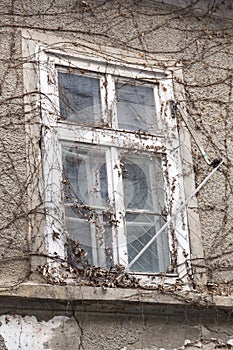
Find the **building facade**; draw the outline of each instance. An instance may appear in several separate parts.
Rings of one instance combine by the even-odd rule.
[[[232,43],[232,2],[138,1],[23,1],[1,2],[1,59],[0,94],[1,131],[0,150],[1,163],[0,216],[1,233],[0,304],[0,349],[79,349],[86,350],[227,349],[233,347],[232,308],[232,163]]]

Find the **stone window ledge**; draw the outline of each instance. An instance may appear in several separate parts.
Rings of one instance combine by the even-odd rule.
[[[156,313],[156,310],[167,309],[175,309],[180,310],[192,308],[203,309],[222,309],[228,310],[233,308],[233,296],[216,295],[208,293],[201,293],[178,291],[162,291],[156,290],[134,289],[106,288],[82,286],[38,284],[27,282],[13,288],[5,289],[0,290],[0,311],[12,310],[13,306],[17,312],[17,309],[33,310],[37,309],[58,310],[65,312],[78,311],[103,312],[113,312],[132,313],[136,314],[142,311],[146,313]]]

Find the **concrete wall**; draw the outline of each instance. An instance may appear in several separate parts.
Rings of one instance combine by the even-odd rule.
[[[187,309],[183,312],[174,307],[168,307],[162,306],[160,312],[148,315],[141,313],[137,315],[110,314],[98,313],[76,312],[73,317],[61,316],[55,316],[47,320],[41,320],[34,316],[4,315],[0,316],[0,350],[28,349],[47,350],[73,350],[77,349],[94,350],[158,350],[164,349],[168,350],[183,349],[193,350],[198,349],[211,350],[216,348],[225,349],[233,348],[232,320],[225,312],[193,311]]]
[[[120,1],[81,1],[77,0],[37,1],[6,1],[0,0],[0,113],[1,117],[0,130],[0,264],[0,288],[16,286],[29,278],[31,257],[30,253],[31,239],[28,228],[28,218],[36,213],[40,218],[43,213],[42,206],[32,213],[28,212],[27,189],[32,180],[26,169],[27,154],[25,128],[25,112],[23,104],[23,80],[21,46],[21,29],[32,29],[45,35],[57,35],[65,41],[75,42],[79,40],[98,45],[100,54],[103,46],[116,49],[128,50],[140,60],[154,60],[163,67],[167,62],[182,63],[184,82],[176,81],[185,89],[187,109],[191,116],[190,123],[211,160],[217,157],[224,158],[225,164],[204,187],[198,195],[198,210],[201,222],[201,234],[205,258],[198,263],[206,268],[208,281],[215,293],[230,294],[232,279],[233,240],[232,219],[233,215],[232,168],[233,145],[232,132],[233,125],[232,76],[233,62],[232,23],[222,19],[187,13],[174,7],[168,7],[154,1]],[[111,316],[99,314],[57,315],[47,318],[37,319],[33,310],[28,316],[12,315],[13,310],[5,311],[1,317],[0,335],[0,349],[83,349],[87,350],[114,349],[124,350],[139,349],[213,349],[217,347],[231,347],[233,335],[229,314],[221,314],[221,318],[215,313],[204,321],[200,320],[201,313],[197,307],[195,318],[192,312],[187,320],[184,310],[175,317],[177,310],[172,309],[171,314],[161,318],[160,314],[146,316],[142,309],[136,316],[115,314]],[[200,183],[210,171],[193,141],[192,148],[196,184]],[[34,281],[39,281],[40,277],[33,275]]]

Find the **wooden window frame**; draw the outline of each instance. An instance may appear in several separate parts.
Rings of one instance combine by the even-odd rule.
[[[34,77],[37,82],[35,87],[39,93],[40,98],[36,98],[36,103],[39,107],[41,116],[40,134],[42,141],[42,156],[36,160],[42,164],[42,179],[39,185],[40,196],[43,200],[45,209],[44,241],[46,254],[50,257],[48,260],[52,267],[57,256],[61,259],[66,259],[65,243],[67,238],[64,232],[64,213],[62,199],[62,182],[61,171],[62,167],[61,156],[61,141],[77,142],[98,143],[101,139],[101,145],[132,148],[132,142],[135,149],[153,153],[156,149],[157,155],[165,155],[164,170],[164,176],[166,191],[166,203],[170,204],[168,218],[172,216],[185,200],[183,177],[182,157],[176,119],[171,112],[170,103],[174,98],[173,84],[174,72],[171,70],[131,63],[123,63],[116,60],[98,56],[88,53],[75,53],[71,50],[54,49],[44,44],[33,44],[29,51],[34,51],[35,60],[27,66],[36,68],[36,73]],[[163,131],[156,136],[128,133],[121,130],[117,131],[121,136],[118,140],[112,136],[116,130],[88,127],[70,126],[69,123],[59,123],[59,111],[57,73],[57,66],[72,69],[78,69],[107,75],[109,80],[113,76],[144,81],[155,86],[157,90],[155,97],[156,101],[158,120],[158,130]],[[159,274],[147,273],[138,274],[144,283],[158,284],[162,279],[170,284],[181,278],[185,284],[189,279],[187,269],[190,269],[190,248],[188,224],[188,219],[186,209],[179,213],[169,227],[169,245],[171,253],[175,255],[176,271]],[[114,97],[108,94],[108,107],[112,108]],[[59,236],[59,240],[53,238]]]
[[[89,57],[84,59],[60,55],[52,52],[46,53],[41,51],[38,58],[40,67],[40,88],[42,93],[47,96],[42,102],[42,117],[44,148],[43,164],[45,189],[44,194],[44,200],[47,214],[45,229],[47,240],[47,248],[49,255],[65,258],[65,252],[62,242],[53,239],[54,232],[61,236],[64,231],[64,214],[61,195],[62,191],[62,171],[61,142],[79,142],[110,147],[112,157],[106,160],[118,165],[112,168],[113,184],[119,189],[113,188],[116,214],[116,219],[119,223],[117,229],[118,233],[117,239],[113,244],[113,258],[116,263],[125,265],[125,254],[127,245],[123,221],[121,216],[124,209],[122,196],[117,194],[122,185],[118,170],[120,166],[117,151],[118,147],[123,147],[133,151],[153,152],[157,149],[157,154],[163,154],[169,164],[164,171],[165,177],[167,203],[172,199],[174,209],[183,202],[182,193],[182,179],[180,175],[181,163],[179,149],[179,138],[177,130],[176,120],[171,115],[169,103],[173,98],[172,75],[167,72],[151,72],[139,67],[128,67],[123,69],[117,65],[100,62],[91,61]],[[59,122],[59,97],[57,74],[59,67],[70,69],[102,73],[101,80],[102,88],[107,88],[105,109],[111,107],[113,116],[113,129],[86,127],[65,121]],[[114,128],[117,122],[114,118],[116,114],[115,105],[114,82],[112,78],[116,76],[123,78],[128,78],[142,81],[154,85],[157,110],[158,122],[164,131],[156,136],[138,135]],[[189,245],[186,214],[182,213],[181,224],[177,216],[175,225],[182,225],[184,229],[180,227],[176,238],[177,242],[177,265],[182,266],[183,251],[189,252]],[[170,232],[169,236],[170,252],[174,247],[174,242]],[[105,101],[102,93],[102,103]],[[176,227],[170,229],[176,231]],[[163,84],[161,89],[161,80]]]

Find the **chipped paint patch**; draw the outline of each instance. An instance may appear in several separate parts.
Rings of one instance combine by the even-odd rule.
[[[26,316],[24,317],[17,315],[12,316],[8,315],[4,315],[0,317],[0,333],[4,339],[7,350],[25,349],[52,350],[50,346],[54,334],[59,327],[64,327],[66,321],[70,319],[65,316],[57,316],[48,321],[39,321],[33,316]]]

